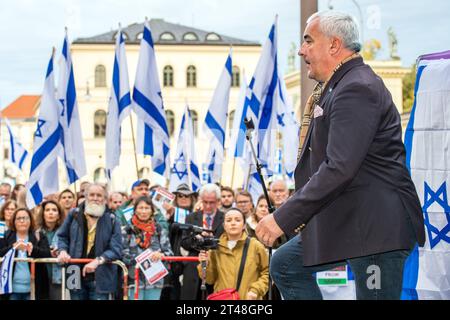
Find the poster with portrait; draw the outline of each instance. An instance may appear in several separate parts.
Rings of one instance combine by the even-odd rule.
[[[144,275],[147,280],[151,285],[157,282],[168,274],[168,270],[165,267],[163,263],[159,260],[155,262],[151,261],[150,257],[152,252],[149,248],[135,258],[136,261],[141,271]]]

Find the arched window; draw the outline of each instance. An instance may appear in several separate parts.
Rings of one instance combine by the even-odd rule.
[[[207,33],[206,40],[209,41],[220,41],[221,39],[219,35],[215,33],[209,33],[208,35]]]
[[[174,76],[173,74],[173,70],[172,66],[168,65],[164,67],[163,72],[163,83],[164,87],[173,87],[173,80]]]
[[[183,40],[190,41],[196,41],[198,40],[198,36],[194,33],[193,32],[189,32],[183,35]]]
[[[138,175],[139,179],[142,179],[147,178],[148,180],[150,173],[150,169],[148,167],[144,167],[139,170]]]
[[[166,118],[166,120],[168,128],[169,136],[172,136],[174,132],[175,124],[175,119],[174,112],[170,110],[165,110]]]
[[[233,125],[235,113],[235,110],[234,110],[230,112],[228,117],[229,121],[229,126],[228,126],[229,128],[230,136],[232,135]]]
[[[196,87],[196,67],[192,65],[188,66],[186,74],[187,80],[187,84],[186,82],[187,87]]]
[[[97,65],[95,69],[95,87],[106,87],[106,70],[105,66],[101,65]]]
[[[192,120],[192,124],[193,128],[194,136],[197,137],[198,131],[198,115],[196,111],[191,109],[190,112],[190,113]]]
[[[97,110],[94,115],[94,137],[96,138],[105,137],[106,131],[106,124],[107,116],[105,111],[103,110]]]
[[[105,169],[101,167],[95,170],[94,173],[93,179],[94,183],[102,183],[106,182],[106,178]]]
[[[175,38],[173,34],[169,32],[165,32],[161,34],[159,39],[162,40],[168,41],[172,41],[176,39]]]
[[[239,87],[240,85],[240,71],[238,66],[233,66],[232,69],[232,87]]]

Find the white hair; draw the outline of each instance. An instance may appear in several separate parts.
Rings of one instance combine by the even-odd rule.
[[[345,13],[332,10],[324,11],[317,12],[310,16],[307,21],[307,24],[315,19],[319,19],[319,27],[322,33],[323,33],[328,37],[337,37],[341,39],[345,48],[357,52],[361,51],[361,44],[359,40],[359,33],[358,26],[356,22],[351,15]]]
[[[103,191],[104,197],[104,201],[107,201],[108,199],[108,194],[106,189],[105,186],[99,183],[90,183],[85,189],[84,195],[87,200],[89,192],[89,191],[92,187],[97,186],[95,187],[100,187]]]
[[[220,187],[215,184],[211,183],[210,183],[202,186],[199,191],[199,196],[202,197],[204,193],[215,193],[217,199],[221,199],[221,192]]]

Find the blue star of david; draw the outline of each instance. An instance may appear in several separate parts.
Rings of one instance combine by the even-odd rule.
[[[440,241],[444,241],[450,244],[450,236],[448,235],[450,231],[450,209],[447,198],[447,194],[446,181],[441,185],[435,193],[425,181],[424,183],[424,203],[423,207],[424,217],[424,222],[427,229],[431,249],[437,245]],[[427,211],[434,202],[441,206],[444,210],[445,215],[447,220],[447,224],[440,230],[435,226],[431,224],[428,211]],[[433,235],[437,235],[434,238]]]
[[[183,153],[182,152],[180,156],[177,160],[176,158],[175,161],[174,165],[172,169],[172,173],[175,173],[180,180],[185,176],[189,175],[188,174]],[[183,166],[182,169],[178,168],[177,167],[177,166],[180,162]]]
[[[45,120],[39,119],[38,118],[37,128],[35,134],[36,137],[38,137],[42,138],[42,134],[41,130],[43,126],[46,122]]]
[[[277,114],[277,118],[278,122],[279,125],[284,127],[285,125],[284,121],[283,120],[283,119],[285,115],[285,113],[281,113],[283,114]]]
[[[1,277],[1,281],[2,285],[4,283],[6,283],[8,276],[8,272],[7,270],[3,270],[3,272]]]

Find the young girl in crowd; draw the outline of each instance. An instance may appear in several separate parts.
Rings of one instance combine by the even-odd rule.
[[[60,205],[55,200],[49,200],[41,204],[38,216],[38,221],[40,228],[37,230],[47,237],[48,242],[50,245],[51,253],[52,257],[57,258],[57,248],[58,238],[57,233],[63,222],[65,214]],[[49,281],[49,300],[60,300],[62,296],[61,293],[61,283],[62,281],[61,266],[57,264],[46,264]]]
[[[127,265],[129,273],[128,283],[130,284],[129,295],[129,299],[133,301],[135,290],[134,286],[135,280],[135,267],[136,263],[135,258],[149,248],[152,252],[150,259],[154,262],[159,261],[164,256],[173,255],[168,237],[167,230],[159,225],[154,218],[155,209],[150,198],[145,196],[137,199],[134,208],[134,213],[130,224],[122,227],[123,249],[123,262]],[[146,280],[141,270],[139,270],[139,300],[159,300],[164,280],[162,279],[152,285]]]
[[[256,227],[259,221],[265,216],[269,214],[267,201],[264,195],[262,195],[258,198],[257,202],[256,207],[252,214],[248,217],[246,221],[247,225],[246,231],[250,237],[257,238],[256,235]]]
[[[16,248],[16,258],[43,258],[50,257],[51,255],[47,237],[39,232],[34,232],[34,223],[31,211],[25,208],[20,208],[14,211],[9,224],[9,229],[6,233],[4,238],[0,242],[0,256],[4,256],[12,247]],[[15,262],[13,267],[12,286],[13,292],[8,299],[12,300],[30,300],[31,280],[30,266],[28,262]],[[48,275],[44,264],[37,263],[35,267],[36,269],[35,277],[36,299],[48,299]]]
[[[238,292],[241,300],[261,300],[268,290],[268,279],[269,275],[268,256],[267,252],[263,244],[253,238],[248,238],[245,229],[245,216],[242,211],[236,208],[232,208],[225,212],[224,221],[224,232],[220,238],[219,244],[217,249],[208,251],[201,251],[199,255],[199,261],[207,261],[206,274],[206,283],[214,285],[214,292],[230,288],[236,288],[237,284],[237,280],[245,243],[247,238],[249,239],[247,255],[241,281]],[[199,276],[202,277],[202,267],[199,263],[198,268]]]

